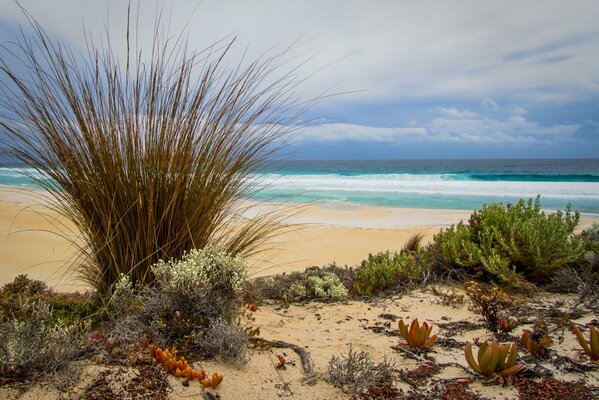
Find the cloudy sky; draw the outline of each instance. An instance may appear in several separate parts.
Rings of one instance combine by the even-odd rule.
[[[250,58],[294,44],[290,59],[311,58],[300,72],[310,77],[300,91],[306,99],[326,91],[341,94],[322,100],[304,117],[321,122],[305,129],[295,138],[291,149],[300,156],[325,159],[420,158],[524,158],[599,157],[599,1],[449,1],[253,0],[156,1],[144,0],[140,14],[139,36],[151,37],[155,11],[160,8],[175,33],[188,24],[190,47],[201,49],[220,38],[237,36],[236,52],[247,51]],[[82,29],[99,34],[107,27],[112,35],[122,38],[127,1],[89,0],[20,0],[21,4],[35,17],[52,37],[78,48],[85,46]],[[24,18],[13,0],[0,0],[0,40],[7,41],[15,37]]]

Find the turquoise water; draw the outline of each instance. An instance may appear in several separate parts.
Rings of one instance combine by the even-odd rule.
[[[599,159],[585,160],[538,160],[389,160],[367,161],[293,161],[276,163],[271,170],[271,175],[267,178],[264,191],[260,193],[260,198],[303,202],[316,201],[339,202],[397,207],[464,209],[476,209],[487,203],[497,202],[512,203],[522,198],[541,196],[543,207],[547,209],[563,209],[567,204],[584,213],[599,214]]]
[[[264,200],[295,202],[319,202],[348,203],[379,206],[424,208],[475,209],[492,202],[512,203],[521,198],[540,196],[544,209],[562,209],[568,204],[583,213],[599,214],[599,159],[586,160],[423,160],[329,161],[299,160],[275,163],[268,173],[255,174],[248,179],[255,179],[262,188],[256,198]],[[0,166],[0,184],[23,187],[35,187],[35,183],[18,169]]]

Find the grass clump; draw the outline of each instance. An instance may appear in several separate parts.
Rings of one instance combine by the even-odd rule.
[[[395,364],[386,358],[380,363],[375,363],[371,354],[364,351],[354,351],[352,346],[350,345],[347,356],[333,356],[329,362],[327,374],[327,379],[329,383],[344,390],[344,391],[352,396],[356,396],[371,387],[381,387],[393,385],[395,378],[394,374]]]
[[[0,376],[22,378],[30,377],[54,371],[66,365],[78,355],[82,350],[84,342],[81,326],[75,325],[67,326],[54,320],[51,306],[41,300],[33,301],[26,299],[19,299],[18,306],[20,317],[0,311],[0,372]]]
[[[514,205],[493,204],[485,206],[471,215],[468,225],[461,223],[437,234],[428,250],[428,254],[436,271],[443,275],[455,274],[464,279],[475,278],[499,283],[512,287],[520,287],[528,282],[536,284],[546,284],[557,271],[571,263],[578,262],[584,255],[584,241],[572,233],[579,222],[579,212],[574,212],[568,207],[563,211],[547,214],[541,210],[540,197],[533,200],[521,200]]]
[[[25,10],[30,29],[22,29],[20,38],[2,43],[4,50],[0,59],[0,128],[3,132],[0,141],[11,161],[28,167],[32,179],[50,194],[50,207],[72,222],[82,237],[72,239],[81,254],[74,266],[81,277],[101,293],[107,294],[123,273],[134,283],[152,284],[154,277],[150,267],[161,259],[179,259],[192,249],[221,244],[231,254],[251,255],[280,226],[274,214],[234,220],[244,209],[244,198],[259,190],[260,179],[247,179],[249,174],[267,170],[272,157],[284,143],[283,137],[297,127],[297,116],[313,102],[301,102],[292,91],[301,83],[294,73],[281,72],[282,54],[253,61],[230,62],[229,53],[234,40],[214,43],[199,51],[187,50],[185,34],[173,35],[161,26],[161,17],[157,16],[149,53],[134,45],[138,40],[127,19],[126,54],[120,54],[110,45],[118,41],[109,36],[98,41],[88,40],[87,50],[82,53],[52,39]]]
[[[187,254],[180,260],[162,261],[152,266],[157,282],[154,286],[134,286],[125,274],[116,285],[111,303],[114,314],[108,338],[109,342],[123,346],[131,346],[145,339],[163,348],[175,346],[180,349],[187,349],[199,355],[207,357],[218,355],[228,360],[245,361],[247,346],[247,339],[243,331],[237,324],[240,308],[243,281],[246,275],[246,266],[239,256],[230,256],[223,249],[211,248],[204,250],[194,250]]]
[[[362,262],[360,266],[356,268],[353,283],[353,288],[356,294],[367,296],[382,293],[388,290],[409,286],[420,278],[423,271],[417,259],[413,254],[401,253],[387,251],[374,254],[376,255],[369,254],[368,258]]]

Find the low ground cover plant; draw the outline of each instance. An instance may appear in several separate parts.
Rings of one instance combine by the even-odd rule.
[[[370,353],[363,351],[355,351],[350,344],[347,356],[334,356],[330,359],[327,374],[327,381],[333,385],[341,388],[352,397],[357,396],[368,388],[389,386],[393,384],[395,380],[394,373],[395,364],[386,358],[380,363],[376,363]]]
[[[461,223],[444,230],[437,234],[428,250],[428,257],[435,271],[441,275],[455,274],[463,278],[473,278],[500,283],[512,287],[520,287],[529,282],[536,284],[547,284],[556,271],[572,263],[579,262],[585,254],[584,240],[573,232],[579,221],[579,213],[571,210],[569,206],[564,210],[549,214],[542,211],[539,196],[535,199],[521,200],[513,205],[493,204],[487,205],[472,214],[467,224]]]
[[[408,329],[402,318],[398,323],[398,326],[400,333],[404,340],[406,345],[412,348],[429,348],[433,346],[437,339],[437,335],[431,335],[432,329],[433,327],[424,322],[420,325],[417,318],[411,322]]]
[[[245,361],[247,346],[247,338],[242,328],[237,325],[243,285],[246,275],[246,265],[240,257],[228,255],[224,249],[210,248],[203,250],[192,250],[179,260],[161,261],[151,266],[157,282],[152,286],[134,286],[125,274],[116,284],[111,304],[114,314],[108,333],[108,340],[123,346],[130,346],[144,339],[162,348],[171,347],[186,348],[206,357],[218,355],[228,360]]]
[[[322,267],[311,267],[302,272],[295,272],[257,278],[245,283],[244,294],[246,300],[250,302],[259,302],[267,299],[293,302],[314,300],[323,301],[344,301],[348,296],[351,285],[353,270],[348,268],[340,268],[335,263]]]
[[[472,344],[468,342],[465,349],[465,356],[468,363],[473,370],[478,373],[487,377],[495,379],[502,378],[507,384],[511,383],[513,376],[523,369],[524,365],[516,363],[518,355],[516,343],[499,344],[495,341],[490,342],[483,342],[479,347],[476,361],[472,351]]]
[[[533,326],[533,330],[524,329],[521,337],[524,348],[525,346],[532,358],[539,359],[546,357],[549,352],[549,348],[553,342],[551,338],[548,335],[548,327],[546,321],[541,318],[535,320]]]
[[[517,306],[519,300],[515,297],[510,295],[500,288],[496,287],[487,287],[477,282],[471,281],[466,284],[466,293],[471,302],[470,309],[480,314],[484,319],[486,328],[491,332],[496,335],[501,332],[506,333],[513,329],[515,324],[509,318],[509,311]],[[509,328],[506,321],[510,321]]]
[[[26,378],[54,371],[67,364],[81,352],[85,343],[82,325],[72,325],[68,326],[54,319],[51,306],[41,300],[32,301],[23,297],[17,300],[18,315],[0,310],[0,377],[7,377]]]
[[[589,341],[587,342],[582,333],[579,327],[573,324],[572,329],[576,337],[578,342],[582,348],[584,352],[591,360],[595,362],[599,361],[599,334],[592,323],[588,324],[589,330]]]
[[[20,309],[21,305],[39,301],[49,305],[54,322],[60,322],[66,325],[78,324],[85,320],[89,320],[98,312],[102,305],[102,299],[93,293],[67,293],[57,292],[47,286],[45,282],[28,278],[27,275],[19,275],[11,282],[4,285],[0,290],[0,311],[7,315],[13,315],[17,317],[23,316],[23,310]],[[25,304],[22,300],[28,300]]]

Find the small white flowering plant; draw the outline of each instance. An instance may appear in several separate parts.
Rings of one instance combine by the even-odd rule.
[[[229,359],[245,359],[247,338],[237,325],[237,318],[240,312],[239,306],[247,273],[247,266],[241,257],[228,254],[224,249],[217,247],[211,247],[204,249],[192,250],[184,254],[183,258],[157,262],[151,268],[155,281],[153,285],[133,287],[127,276],[122,276],[115,285],[113,293],[113,305],[116,317],[113,322],[112,339],[116,342],[126,345],[134,338],[143,337],[161,347],[184,346],[192,346],[208,357],[217,354]],[[222,342],[226,336],[226,343]]]
[[[341,301],[346,299],[348,295],[348,291],[341,281],[338,276],[330,272],[325,272],[318,275],[308,275],[303,279],[296,282],[291,285],[288,290],[287,295],[288,300],[295,301],[313,298],[327,301]]]
[[[181,260],[160,261],[151,267],[153,273],[158,284],[166,290],[174,292],[193,294],[199,290],[226,289],[225,285],[229,287],[238,295],[242,292],[244,282],[247,276],[247,268],[241,256],[232,256],[222,249],[216,247],[204,249],[194,249],[184,255]]]

